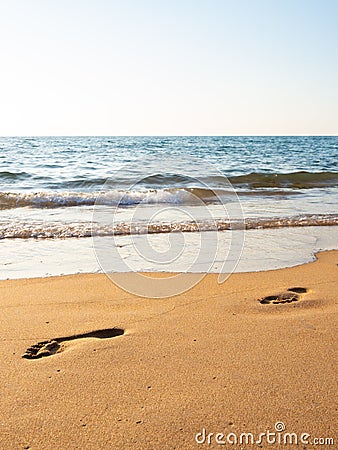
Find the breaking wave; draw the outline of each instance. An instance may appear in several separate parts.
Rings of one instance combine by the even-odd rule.
[[[96,223],[85,222],[59,223],[61,222],[50,223],[34,221],[17,221],[13,220],[0,222],[0,239],[27,239],[31,238],[40,239],[77,238],[96,236],[116,236],[144,234],[154,234],[176,232],[196,232],[219,231],[242,229],[250,230],[253,229],[261,229],[293,227],[322,226],[338,226],[338,215],[334,214],[311,215],[307,215],[284,217],[256,218],[247,218],[245,222],[224,220],[190,222],[190,221],[171,223],[173,222],[133,223],[120,222],[113,226]]]
[[[54,192],[22,193],[0,193],[0,209],[10,209],[22,207],[47,208],[69,207],[76,206],[91,206],[95,205],[116,206],[129,206],[141,204],[182,204],[193,205],[202,202],[218,202],[217,195],[223,195],[233,196],[234,192],[221,190],[217,191],[199,188],[183,188],[179,189],[155,189],[135,191],[125,191],[113,190],[105,192],[80,193]]]
[[[129,206],[143,204],[162,204],[185,205],[196,205],[202,202],[207,204],[214,203],[219,203],[220,199],[225,202],[232,201],[235,197],[235,192],[229,184],[229,189],[210,189],[198,187],[172,188],[135,190],[130,191],[120,190],[113,190],[89,192],[40,192],[30,193],[0,192],[0,210],[19,208],[23,207],[44,208],[50,208],[103,205],[108,206]],[[258,190],[241,190],[237,191],[238,196],[276,196],[297,195],[296,191],[269,189],[263,192]]]

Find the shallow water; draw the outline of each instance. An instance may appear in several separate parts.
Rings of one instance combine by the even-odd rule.
[[[315,260],[315,251],[338,249],[338,227],[308,227],[305,234],[303,228],[291,228],[250,230],[245,233],[245,244],[241,246],[242,241],[239,237],[236,248],[236,230],[233,234],[233,247],[232,258],[227,259],[230,239],[229,232],[218,232],[218,247],[215,253],[209,252],[217,241],[214,232],[192,233],[184,233],[185,245],[184,253],[178,235],[172,233],[170,242],[167,234],[130,236],[100,237],[95,238],[95,252],[91,238],[44,240],[21,239],[16,241],[16,251],[12,252],[13,246],[11,240],[2,240],[2,256],[0,264],[0,279],[63,275],[77,273],[99,273],[103,271],[96,254],[103,255],[104,268],[113,271],[133,271],[210,272],[219,273],[223,268],[223,272],[240,272],[259,271],[293,266]],[[171,242],[174,250],[181,257],[170,262],[149,259],[149,251],[139,255],[138,250],[147,239],[155,251],[165,255]],[[204,240],[206,250],[201,253],[200,239]],[[119,249],[117,253],[110,253],[112,246]],[[197,264],[196,255],[200,256]],[[225,259],[227,263],[223,266]]]

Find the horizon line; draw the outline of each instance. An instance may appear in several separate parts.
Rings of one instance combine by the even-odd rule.
[[[29,135],[23,134],[8,134],[0,135],[0,138],[15,138],[22,137],[20,138],[45,137],[111,137],[338,137],[338,131],[337,134],[68,134],[70,135],[62,134],[33,134]]]

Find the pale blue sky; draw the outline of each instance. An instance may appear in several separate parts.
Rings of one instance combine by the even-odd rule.
[[[338,0],[128,0],[0,0],[0,135],[191,135],[338,134]]]

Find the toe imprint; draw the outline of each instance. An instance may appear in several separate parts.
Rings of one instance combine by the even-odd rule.
[[[41,358],[46,356],[50,356],[54,354],[59,350],[61,346],[58,342],[54,340],[49,340],[51,341],[45,341],[31,346],[27,348],[26,352],[22,355],[23,358],[30,359],[36,359]]]

